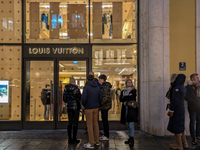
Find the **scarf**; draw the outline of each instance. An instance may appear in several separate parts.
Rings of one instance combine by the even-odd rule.
[[[135,87],[133,86],[131,87],[124,87],[123,96],[128,96],[131,90],[135,89]]]

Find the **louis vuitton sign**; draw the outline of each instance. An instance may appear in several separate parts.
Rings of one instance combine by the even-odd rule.
[[[26,45],[23,52],[23,56],[26,57],[87,57],[88,55],[88,45],[55,45],[50,45],[52,46],[47,45],[41,46],[43,45]]]
[[[29,54],[47,54],[47,55],[52,53],[53,54],[62,54],[60,55],[65,54],[84,54],[84,50],[83,46],[82,48],[77,47],[69,48],[61,48],[63,47],[59,48],[48,48],[50,47],[45,48],[41,47],[42,48],[30,48],[29,46]]]

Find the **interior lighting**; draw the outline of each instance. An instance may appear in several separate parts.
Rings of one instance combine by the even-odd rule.
[[[122,70],[122,71],[117,74],[119,75],[123,72],[124,72],[126,68],[125,68],[123,69]]]
[[[126,64],[131,64],[129,63],[103,63],[106,65],[113,65]]]
[[[58,64],[62,67],[63,67],[65,66],[60,63]]]

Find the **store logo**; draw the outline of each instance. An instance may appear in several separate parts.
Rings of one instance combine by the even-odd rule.
[[[30,48],[29,46],[29,54],[52,54],[50,53],[55,54],[84,54],[84,48],[75,47],[69,48],[48,48],[50,47],[46,48],[42,48],[44,47],[38,48]]]

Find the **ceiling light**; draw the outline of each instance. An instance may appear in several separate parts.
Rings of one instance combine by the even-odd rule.
[[[65,66],[60,63],[58,64],[62,67],[63,67]]]
[[[123,72],[124,72],[126,68],[125,68],[123,69],[122,70],[122,71],[117,74],[119,75]]]

